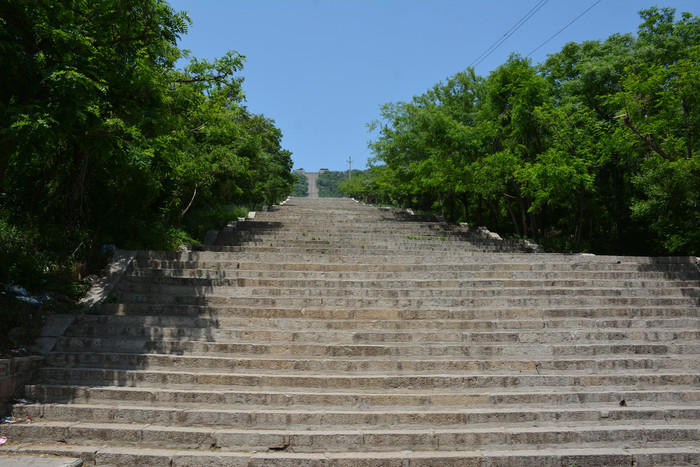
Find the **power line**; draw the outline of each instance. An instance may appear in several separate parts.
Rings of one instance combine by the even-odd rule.
[[[476,66],[480,64],[484,60],[492,53],[524,24],[548,2],[548,0],[541,0],[529,11],[513,26],[503,35],[470,64],[469,67]]]
[[[478,65],[484,60],[514,33],[540,9],[546,4],[548,0],[540,0],[538,4],[537,4],[529,11],[504,34],[469,65],[469,67]]]
[[[557,32],[548,39],[541,44],[535,49],[526,56],[529,57],[546,44],[563,31],[580,18],[599,3],[603,0],[597,0],[596,2],[578,16]]]

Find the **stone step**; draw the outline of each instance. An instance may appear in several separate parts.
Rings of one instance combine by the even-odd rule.
[[[360,235],[364,233],[382,233],[389,237],[401,235],[405,232],[420,231],[431,233],[450,233],[454,235],[470,235],[478,238],[483,236],[482,232],[477,229],[472,229],[462,224],[433,222],[398,222],[393,218],[370,218],[366,216],[356,217],[356,223],[351,216],[342,218],[343,222],[309,222],[297,217],[280,218],[272,220],[255,219],[237,223],[234,229],[224,232],[230,235],[241,235],[260,233],[279,234],[282,238],[292,236],[300,236],[308,240],[323,234],[342,235],[345,228],[349,234]]]
[[[261,371],[274,370],[339,373],[355,372],[389,374],[408,371],[417,372],[444,372],[467,371],[483,373],[496,372],[535,372],[539,374],[564,371],[573,372],[587,371],[600,373],[646,371],[656,370],[661,371],[678,370],[697,371],[698,363],[695,355],[666,357],[654,356],[627,356],[546,359],[542,357],[536,358],[463,359],[445,358],[406,358],[396,357],[388,359],[379,357],[371,358],[323,358],[319,357],[307,358],[293,355],[280,357],[238,354],[234,357],[203,355],[171,355],[132,353],[111,353],[56,351],[47,357],[47,365],[58,367],[67,367],[127,369],[187,369],[244,371]]]
[[[318,256],[322,255],[335,256],[352,256],[368,258],[374,256],[385,257],[397,252],[404,252],[404,249],[390,248],[377,249],[356,247],[345,247],[336,245],[314,246],[309,246],[305,248],[293,247],[276,247],[273,243],[257,246],[246,243],[242,245],[235,245],[235,241],[233,245],[204,245],[201,250],[212,252],[231,253],[274,253],[282,255],[297,255],[301,254]],[[516,242],[505,241],[492,244],[465,242],[463,247],[459,249],[452,248],[448,250],[432,249],[428,247],[416,248],[416,255],[448,258],[456,253],[467,255],[471,253],[495,253],[528,252],[527,247],[521,246]]]
[[[219,386],[245,386],[287,388],[356,388],[375,389],[398,388],[420,390],[456,387],[473,389],[498,388],[510,385],[533,388],[572,386],[599,387],[617,387],[621,389],[652,387],[656,385],[672,385],[691,386],[700,384],[700,376],[684,372],[656,372],[642,371],[625,374],[592,374],[585,372],[578,373],[565,371],[540,375],[533,371],[526,374],[519,372],[488,373],[472,372],[401,374],[390,375],[354,374],[343,373],[278,371],[257,372],[217,371],[154,370],[82,368],[60,368],[44,367],[40,373],[41,382],[49,384],[69,383],[76,384],[155,384],[176,385],[209,384]]]
[[[699,258],[687,257],[654,257],[597,255],[579,254],[536,254],[519,252],[505,253],[496,255],[474,252],[464,255],[481,263],[487,264],[509,262],[525,263],[534,265],[541,264],[568,264],[574,269],[589,267],[593,265],[606,264],[621,267],[627,267],[635,265],[646,270],[666,270],[673,271],[679,268],[684,269],[697,269],[700,262]],[[139,251],[136,260],[141,261],[155,260],[160,261],[185,261],[190,262],[224,260],[232,260],[229,254],[207,250],[197,251],[192,250],[176,251],[150,251]],[[358,256],[358,264],[364,264],[362,256]],[[431,256],[429,255],[415,255],[419,256]]]
[[[515,426],[522,425],[556,423],[564,424],[589,423],[637,422],[644,425],[662,423],[672,419],[674,423],[688,423],[700,418],[700,407],[688,405],[668,405],[653,407],[625,407],[605,405],[578,407],[562,407],[530,406],[523,408],[449,408],[429,407],[418,410],[401,408],[358,408],[339,410],[326,407],[319,408],[297,409],[287,407],[276,409],[263,406],[251,406],[233,409],[220,407],[198,408],[177,408],[165,406],[121,405],[117,408],[103,405],[74,403],[70,404],[30,404],[17,406],[13,412],[13,416],[20,419],[32,418],[32,422],[55,421],[98,423],[105,420],[115,423],[224,427],[302,430],[347,428],[374,426],[407,429],[424,425],[439,425],[441,429],[460,428],[466,425],[473,429],[480,425],[484,427],[493,427],[505,423]]]
[[[316,236],[306,236],[293,233],[286,235],[281,235],[275,232],[265,233],[242,233],[230,236],[230,240],[226,242],[226,246],[267,246],[271,245],[282,248],[303,248],[328,245],[353,249],[376,250],[398,249],[407,251],[427,249],[458,251],[473,247],[492,246],[501,245],[500,241],[466,237],[446,232],[412,235],[410,231],[405,234],[394,233],[390,236],[385,237],[376,232],[360,233],[329,233]]]
[[[346,243],[329,240],[303,242],[279,242],[261,239],[254,241],[247,241],[240,239],[232,240],[225,245],[207,245],[202,248],[206,251],[233,252],[248,254],[275,252],[288,255],[300,254],[311,255],[326,254],[330,256],[351,256],[360,257],[387,256],[393,254],[416,256],[425,258],[446,257],[452,255],[467,257],[475,254],[492,253],[506,253],[514,251],[528,252],[525,247],[520,249],[508,243],[496,242],[456,240],[449,241],[441,240],[423,241],[429,245],[416,245],[414,241],[399,241],[368,244],[365,240]]]
[[[406,451],[295,453],[288,448],[264,451],[240,452],[187,450],[183,449],[135,449],[124,446],[104,445],[88,446],[42,443],[24,443],[17,451],[42,456],[58,452],[78,458],[92,465],[147,465],[157,467],[202,466],[253,467],[267,467],[271,465],[282,467],[295,467],[302,465],[336,467],[377,466],[387,467],[422,466],[458,466],[465,467],[500,466],[522,466],[526,467],[634,465],[640,467],[668,465],[696,465],[700,463],[700,449],[695,442],[678,448],[659,447],[626,448],[600,447],[561,447],[545,450],[523,446],[509,449],[507,445],[496,448],[483,447],[477,451]]]
[[[543,445],[577,447],[588,445],[592,448],[600,443],[623,443],[628,447],[664,447],[664,443],[681,443],[699,446],[700,430],[696,423],[658,423],[640,424],[637,420],[629,424],[619,423],[606,425],[578,422],[574,424],[558,423],[543,423],[539,426],[510,426],[490,428],[457,427],[453,428],[399,428],[323,429],[309,430],[218,428],[214,427],[186,427],[154,424],[96,423],[68,421],[40,421],[29,424],[6,425],[6,436],[31,441],[62,443],[106,442],[137,447],[164,447],[198,449],[219,449],[227,451],[264,450],[289,450],[296,452],[427,450],[471,451],[486,446],[526,445],[531,449],[542,449]]]
[[[437,278],[429,279],[417,278],[367,279],[296,278],[231,277],[227,278],[197,277],[150,276],[146,282],[144,276],[133,275],[120,284],[121,289],[139,290],[139,286],[148,289],[157,286],[172,286],[196,288],[207,287],[223,288],[227,287],[240,288],[238,287],[306,289],[388,289],[411,290],[428,288],[433,289],[475,289],[480,290],[494,288],[509,290],[518,288],[540,290],[544,288],[558,292],[563,289],[580,290],[623,289],[627,291],[643,288],[649,292],[662,292],[672,295],[683,295],[681,288],[691,288],[700,287],[700,281],[682,281],[627,279],[623,280],[607,279],[580,279],[566,278],[546,280],[542,279],[513,279],[493,278],[457,279]]]
[[[253,252],[260,249],[274,248],[281,252],[310,252],[317,253],[322,250],[330,254],[345,255],[349,254],[364,255],[386,255],[390,253],[395,253],[419,255],[468,252],[499,251],[512,251],[512,246],[495,241],[456,239],[449,240],[445,237],[433,238],[416,237],[417,240],[401,239],[381,241],[375,240],[371,243],[366,240],[354,240],[338,241],[329,236],[324,239],[304,241],[289,241],[268,239],[258,236],[250,239],[242,238],[229,239],[225,245],[215,246],[206,246],[207,249],[223,251],[225,247],[240,247],[244,250]],[[424,241],[425,245],[415,244]]]
[[[446,308],[434,307],[426,309],[417,309],[390,307],[375,307],[367,306],[359,308],[302,305],[297,307],[287,301],[281,304],[275,302],[271,305],[258,302],[246,305],[242,303],[200,305],[192,304],[132,303],[106,303],[101,306],[106,315],[138,316],[189,317],[205,319],[242,318],[270,318],[346,320],[366,319],[377,320],[414,320],[419,321],[439,319],[455,320],[491,319],[500,321],[525,318],[540,319],[547,322],[552,319],[628,319],[637,320],[677,318],[699,320],[697,307],[686,302],[675,305],[650,306],[646,303],[632,306],[626,304],[614,306],[609,304],[605,307],[595,306],[566,306],[541,304],[536,307],[525,307],[489,306],[485,304],[479,307]]]
[[[415,223],[398,225],[392,221],[381,221],[359,225],[352,227],[346,227],[342,230],[325,225],[309,224],[284,225],[284,231],[270,223],[253,221],[238,224],[234,230],[220,233],[228,238],[243,241],[269,240],[281,242],[289,242],[300,243],[331,240],[346,244],[353,241],[364,242],[369,246],[391,241],[410,243],[436,241],[440,242],[455,241],[482,241],[496,244],[499,240],[481,236],[475,231],[453,224],[425,224]]]
[[[428,280],[423,276],[430,275],[430,280],[458,280],[462,281],[493,280],[538,282],[551,281],[612,281],[638,283],[656,283],[660,286],[696,287],[698,283],[697,274],[641,272],[633,270],[625,271],[549,271],[528,269],[524,270],[493,270],[487,271],[481,268],[471,270],[450,268],[443,269],[436,267],[431,270],[424,267],[409,271],[404,267],[386,271],[374,271],[360,265],[339,265],[335,270],[329,266],[323,269],[312,268],[309,263],[282,266],[271,263],[236,263],[234,267],[226,269],[188,268],[173,269],[163,268],[154,269],[146,268],[133,268],[124,280],[150,280],[155,281],[191,278],[216,280],[223,279],[234,279],[342,280],[372,281],[391,280]]]
[[[170,262],[150,261],[144,267],[136,267],[129,272],[138,277],[188,277],[193,274],[203,278],[222,279],[222,278],[255,277],[294,279],[300,275],[304,278],[338,280],[345,277],[357,280],[433,280],[446,279],[467,281],[481,279],[501,279],[538,281],[553,280],[592,280],[655,281],[684,285],[682,281],[689,281],[688,286],[693,286],[700,278],[700,274],[690,271],[686,272],[640,271],[634,268],[609,267],[602,265],[572,270],[564,264],[543,264],[536,267],[527,264],[507,263],[485,265],[471,262],[451,263],[447,262],[428,264],[427,260],[422,264],[414,263],[399,264],[390,262],[359,264],[351,262],[321,262],[315,263],[294,261],[283,264],[273,261],[256,261],[239,257],[237,261]]]
[[[677,317],[663,318],[659,317],[611,318],[598,317],[594,318],[548,318],[544,316],[533,318],[526,316],[498,320],[495,313],[488,314],[480,319],[395,319],[388,316],[382,319],[362,318],[359,314],[356,319],[334,319],[309,317],[301,314],[290,318],[280,317],[243,317],[197,318],[185,316],[141,315],[91,315],[69,316],[75,320],[67,332],[74,333],[118,335],[123,327],[150,328],[164,328],[168,327],[221,329],[246,328],[277,330],[332,330],[361,331],[384,330],[457,330],[474,331],[541,330],[545,329],[578,331],[607,330],[669,330],[674,329],[687,331],[700,329],[700,317]]]
[[[509,343],[516,344],[539,343],[559,344],[572,343],[622,342],[627,341],[656,343],[694,341],[700,339],[700,330],[672,329],[617,329],[588,331],[584,330],[557,330],[553,329],[505,331],[495,330],[482,331],[452,330],[357,330],[353,331],[324,329],[316,331],[301,329],[284,330],[253,327],[249,326],[237,328],[165,327],[128,327],[112,325],[105,326],[71,327],[64,333],[63,337],[126,338],[142,338],[150,340],[166,340],[179,339],[217,341],[258,342],[333,343],[342,345],[356,343],[463,343],[468,344]]]
[[[202,252],[151,252],[147,254],[139,254],[134,263],[137,266],[154,269],[238,269],[244,267],[291,270],[344,271],[381,272],[456,271],[546,271],[581,272],[598,271],[649,272],[660,274],[683,272],[693,274],[696,279],[700,276],[697,264],[692,262],[684,263],[663,262],[655,263],[654,259],[611,257],[590,257],[574,255],[570,258],[563,256],[552,255],[545,259],[538,256],[535,262],[533,255],[491,255],[479,253],[460,255],[384,255],[341,256],[325,255],[314,256],[313,260],[304,254],[282,255],[278,253],[244,252],[234,256],[225,253],[201,251]]]
[[[564,297],[555,294],[539,295],[535,294],[515,296],[505,294],[489,296],[470,296],[464,297],[456,293],[451,298],[437,293],[431,295],[403,297],[386,293],[368,297],[362,297],[318,294],[305,296],[300,293],[296,296],[228,295],[209,293],[172,294],[115,292],[113,295],[119,302],[132,303],[170,305],[198,305],[202,306],[217,305],[232,307],[251,307],[258,306],[263,308],[279,306],[305,308],[354,308],[359,309],[372,308],[377,309],[410,308],[420,311],[437,308],[445,309],[462,308],[535,308],[560,306],[561,307],[677,307],[700,306],[700,298],[677,296],[625,296],[605,295],[605,290],[599,290],[601,295],[589,294],[585,296],[570,294]]]
[[[534,287],[486,286],[482,288],[476,287],[433,287],[424,285],[413,287],[407,284],[401,288],[381,288],[372,284],[364,288],[358,284],[352,284],[349,280],[347,288],[341,285],[312,288],[304,288],[300,282],[299,287],[285,287],[245,285],[245,280],[240,287],[172,285],[132,282],[119,286],[118,295],[124,301],[156,300],[160,302],[170,299],[173,303],[189,297],[200,297],[205,294],[211,298],[260,297],[265,299],[284,298],[302,298],[306,299],[316,297],[327,299],[400,299],[405,300],[438,299],[437,303],[448,303],[454,299],[495,299],[506,297],[510,299],[525,298],[546,299],[553,297],[558,300],[569,300],[606,299],[610,298],[631,300],[641,298],[652,301],[682,299],[687,303],[700,305],[700,299],[696,297],[688,297],[684,291],[676,288],[612,287]]]
[[[204,330],[200,340],[175,339],[171,340],[121,337],[62,337],[57,340],[55,351],[87,351],[108,350],[113,352],[174,353],[184,352],[197,354],[208,353],[219,354],[233,352],[256,355],[332,356],[336,357],[359,356],[426,357],[445,356],[495,359],[523,355],[535,358],[549,357],[562,358],[571,356],[588,357],[618,354],[627,355],[649,355],[662,356],[675,354],[684,355],[700,351],[700,343],[690,340],[675,342],[658,342],[628,341],[609,343],[604,341],[598,342],[549,343],[545,342],[511,343],[507,342],[487,343],[476,343],[422,342],[418,344],[397,342],[353,343],[295,342],[263,341],[251,338],[248,342],[235,339],[214,341],[208,338]]]
[[[516,408],[523,406],[575,407],[583,404],[590,405],[619,406],[624,400],[624,406],[635,407],[650,407],[664,405],[691,404],[696,407],[700,399],[700,387],[693,385],[657,385],[647,388],[631,387],[627,388],[586,386],[568,386],[541,388],[526,387],[468,388],[436,388],[429,391],[413,391],[406,388],[390,388],[379,391],[360,387],[350,391],[339,388],[321,388],[311,391],[295,388],[227,387],[201,383],[194,392],[190,386],[185,386],[139,383],[139,385],[125,386],[29,384],[25,389],[27,399],[42,402],[61,402],[139,405],[168,405],[172,407],[199,407],[213,405],[231,408],[259,405],[271,408],[275,407],[320,406],[336,409],[352,407],[428,407],[453,407],[457,408],[482,407]]]

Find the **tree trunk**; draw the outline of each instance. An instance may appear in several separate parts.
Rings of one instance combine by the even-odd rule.
[[[478,196],[477,211],[477,225],[482,227],[483,223],[483,213],[482,211],[483,197],[480,193]]]
[[[182,219],[191,206],[196,196],[198,187],[196,186],[195,185],[192,196],[188,204],[185,208],[180,215],[180,219]]]
[[[521,235],[517,220],[512,209],[511,202],[511,201],[508,195],[505,195],[508,211],[510,215],[512,221],[517,235],[518,236],[522,238],[523,236]]]
[[[64,216],[69,226],[75,227],[78,224],[82,214],[84,195],[84,181],[86,169],[86,157],[80,149],[76,148],[69,172],[69,183],[67,187],[67,197],[65,205]]]
[[[617,163],[617,158],[616,155],[613,164],[612,173],[613,181],[613,188],[616,204],[616,214],[615,218],[616,228],[617,253],[620,255],[624,254],[623,241],[624,230],[623,229],[623,221],[622,216],[624,211],[623,194],[623,186],[622,186],[620,170]]]
[[[582,236],[582,232],[584,221],[585,199],[585,188],[582,187],[579,196],[579,216],[576,231],[576,253],[580,252],[580,248]]]
[[[469,202],[469,198],[468,194],[465,193],[461,198],[461,200],[465,210],[465,221],[469,224],[471,224],[471,219],[469,209],[470,205]]]
[[[489,227],[493,230],[495,230],[495,226],[499,225],[498,224],[498,217],[492,203],[487,201],[487,206],[489,211],[490,219],[491,217],[491,222]]]
[[[533,238],[535,242],[539,242],[541,230],[539,219],[539,217],[537,214],[530,212],[530,208],[532,204],[531,200],[527,197],[525,199],[525,203],[530,221]]]
[[[440,207],[441,212],[441,216],[444,222],[445,218],[445,214],[444,205],[441,193],[438,193],[438,199]]]
[[[526,236],[528,231],[527,214],[527,209],[526,209],[524,201],[522,197],[517,198],[521,213],[521,217],[522,227],[523,236]]]
[[[535,242],[539,242],[540,233],[539,228],[539,223],[536,215],[532,213],[529,213],[531,228],[533,236],[533,238]]]

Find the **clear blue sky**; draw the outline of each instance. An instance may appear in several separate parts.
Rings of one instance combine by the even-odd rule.
[[[373,138],[365,125],[379,117],[379,107],[384,103],[408,100],[467,67],[538,4],[539,0],[169,0],[177,11],[187,10],[193,23],[179,44],[198,58],[214,59],[232,49],[247,57],[242,73],[248,109],[274,120],[283,133],[283,147],[293,152],[294,168],[346,170],[351,156],[354,168],[364,169],[370,153],[366,143]],[[570,41],[605,39],[613,33],[636,33],[640,21],[637,11],[654,5],[677,8],[677,18],[684,10],[700,17],[700,0],[603,0],[530,57],[537,64]],[[500,65],[514,52],[526,56],[598,0],[549,0],[509,38],[475,68],[482,77]]]

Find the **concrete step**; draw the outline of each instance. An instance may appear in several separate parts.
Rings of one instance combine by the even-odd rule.
[[[426,265],[416,265],[410,272],[404,267],[391,269],[386,271],[376,271],[363,265],[339,265],[334,269],[329,264],[322,270],[312,270],[309,264],[288,264],[283,266],[272,263],[236,263],[235,267],[227,269],[188,268],[172,269],[133,268],[125,280],[151,280],[155,281],[190,278],[215,280],[224,279],[251,279],[324,280],[357,280],[361,281],[402,280],[427,280],[424,276],[429,275],[431,280],[504,280],[540,282],[549,281],[610,281],[656,283],[660,286],[693,287],[698,281],[695,275],[676,272],[671,273],[640,272],[635,270],[623,271],[589,271],[545,270],[492,268],[488,270],[473,267],[469,270],[464,267],[458,270],[454,267],[428,269]]]
[[[671,358],[658,356],[566,358],[553,359],[539,358],[468,359],[438,358],[366,358],[307,358],[299,356],[275,357],[239,354],[233,357],[198,355],[170,355],[134,353],[54,352],[47,359],[47,364],[54,367],[128,368],[135,369],[199,369],[203,370],[222,369],[237,371],[277,370],[338,373],[343,372],[362,372],[368,374],[386,374],[409,371],[416,372],[445,372],[466,371],[487,373],[501,371],[534,372],[545,374],[551,371],[594,371],[599,373],[662,370],[683,370],[694,371],[699,368],[695,355],[685,356],[675,355]]]
[[[642,467],[668,465],[666,466],[698,465],[700,456],[695,442],[681,448],[655,447],[632,448],[594,447],[561,447],[555,450],[529,449],[525,446],[518,448],[502,447],[481,449],[475,452],[461,451],[410,451],[295,453],[288,448],[263,451],[236,452],[175,449],[135,449],[125,446],[103,445],[87,446],[41,443],[27,443],[17,450],[39,456],[60,452],[79,458],[91,465],[147,465],[157,467],[205,466],[224,467],[260,467],[273,465],[283,467],[295,467],[302,465],[337,467],[376,466],[386,467],[425,466],[459,466],[463,467],[504,466],[546,467],[579,465],[588,466],[632,465]]]
[[[236,328],[168,327],[130,327],[105,325],[107,326],[71,327],[64,333],[64,337],[125,338],[143,338],[149,340],[201,340],[221,342],[231,341],[244,342],[258,342],[333,343],[337,344],[370,343],[463,343],[467,344],[506,343],[518,344],[537,343],[562,344],[566,343],[631,342],[643,342],[656,343],[694,341],[700,338],[700,330],[672,329],[657,330],[645,329],[577,330],[578,331],[549,329],[539,330],[497,331],[435,330],[357,330],[353,331],[324,329],[315,331],[299,329],[280,330],[248,326]]]
[[[698,308],[686,302],[676,305],[649,306],[647,303],[634,306],[623,305],[591,306],[561,306],[557,304],[540,304],[536,307],[509,307],[496,303],[494,307],[487,304],[477,307],[474,303],[469,307],[456,308],[436,307],[420,309],[368,306],[357,308],[330,306],[326,304],[297,306],[289,301],[278,304],[274,301],[266,304],[256,301],[255,303],[215,304],[113,303],[103,303],[102,308],[107,315],[138,316],[188,317],[198,319],[251,318],[325,319],[330,320],[368,319],[373,320],[415,320],[421,322],[428,320],[460,320],[491,319],[499,321],[525,318],[538,319],[548,323],[551,319],[582,319],[605,320],[613,319],[648,320],[676,318],[698,320]]]
[[[379,390],[361,387],[351,390],[336,388],[319,388],[313,391],[295,388],[234,387],[199,384],[194,392],[191,387],[173,385],[166,387],[158,383],[142,383],[131,386],[32,384],[25,387],[27,399],[50,403],[91,403],[111,406],[120,405],[168,405],[172,407],[205,407],[210,405],[245,408],[254,405],[272,407],[327,407],[332,410],[353,407],[418,407],[452,407],[456,408],[481,407],[520,408],[532,405],[556,408],[589,405],[619,406],[624,401],[624,405],[630,407],[650,407],[668,405],[697,405],[700,400],[700,387],[693,385],[657,385],[645,388],[629,387],[566,386],[541,388],[511,386],[492,388],[434,388],[428,391],[393,388]]]
[[[329,356],[337,357],[344,356],[427,357],[446,356],[464,358],[501,358],[524,355],[534,358],[562,358],[570,356],[601,356],[619,354],[626,355],[650,355],[661,356],[677,354],[684,355],[700,351],[700,343],[692,340],[673,342],[624,341],[609,343],[605,341],[591,343],[587,342],[554,343],[542,342],[513,343],[503,342],[472,343],[462,342],[422,342],[418,344],[410,342],[354,342],[350,343],[262,341],[256,338],[245,341],[235,339],[215,340],[209,338],[203,330],[198,340],[178,339],[173,340],[120,337],[60,337],[54,350],[61,351],[100,351],[158,353],[203,353],[224,354],[232,352],[260,355]]]
[[[532,272],[560,272],[566,277],[591,277],[588,273],[611,272],[628,273],[626,277],[635,277],[636,272],[658,278],[672,277],[683,274],[691,280],[700,278],[696,264],[677,265],[673,263],[652,264],[643,262],[623,262],[614,258],[603,258],[592,261],[585,256],[577,263],[568,258],[559,257],[533,262],[531,256],[469,254],[461,255],[399,255],[394,254],[351,256],[317,255],[312,258],[303,254],[258,253],[242,252],[235,255],[211,252],[196,252],[173,255],[164,253],[140,256],[133,262],[134,267],[152,269],[196,269],[220,271],[247,270],[319,271],[326,272],[382,272],[395,273],[399,272],[419,273],[423,271],[431,273],[455,272],[478,273],[474,277],[511,277],[507,276],[493,276],[497,272],[505,273]]]
[[[323,374],[327,372],[261,371],[250,372],[232,371],[191,371],[171,369],[156,370],[81,368],[58,368],[46,367],[41,370],[40,377],[43,383],[52,384],[66,383],[79,384],[160,384],[173,385],[210,384],[218,386],[246,386],[288,388],[365,388],[382,389],[399,387],[408,389],[419,390],[455,387],[468,388],[497,388],[511,385],[534,388],[570,386],[635,388],[659,385],[673,385],[690,386],[700,384],[700,377],[695,373],[648,371],[623,374],[596,374],[561,371],[548,374],[525,373],[516,371],[488,373],[473,372],[397,374],[393,375],[369,374],[357,375],[345,373]]]
[[[673,423],[691,423],[700,417],[700,407],[688,405],[668,405],[653,407],[625,407],[605,405],[580,407],[562,407],[530,406],[523,408],[451,408],[429,407],[418,409],[392,408],[388,409],[372,408],[335,409],[326,407],[293,409],[289,407],[275,408],[253,405],[241,408],[177,408],[165,406],[121,405],[117,408],[96,404],[29,404],[16,407],[13,414],[16,418],[23,419],[31,418],[33,423],[45,421],[57,421],[98,423],[105,420],[116,423],[223,427],[308,430],[324,428],[387,427],[406,429],[423,425],[440,425],[443,429],[468,427],[473,429],[478,427],[494,427],[506,423],[515,427],[522,426],[552,424],[598,423],[602,425],[621,422],[636,422],[644,425],[661,424],[673,419]]]
[[[350,299],[370,299],[384,300],[392,306],[387,300],[415,300],[432,299],[434,304],[451,303],[455,300],[483,299],[497,299],[501,298],[547,300],[551,298],[561,301],[590,300],[636,300],[641,299],[662,304],[678,303],[678,298],[688,304],[700,304],[700,298],[689,297],[681,290],[671,288],[659,289],[631,288],[583,288],[565,287],[529,288],[525,287],[453,288],[418,287],[414,288],[365,288],[343,287],[313,288],[309,289],[301,287],[293,288],[259,287],[196,287],[172,285],[130,283],[119,288],[118,296],[124,301],[167,301],[176,302],[205,295],[213,300],[258,297],[265,299],[285,298],[296,299],[318,298],[335,300]]]
[[[535,279],[457,279],[437,278],[429,279],[415,278],[361,280],[363,279],[301,278],[274,278],[250,277],[208,278],[182,277],[152,277],[134,276],[120,283],[120,289],[133,291],[144,290],[171,290],[178,291],[177,287],[214,290],[214,288],[238,288],[242,287],[282,289],[342,289],[346,290],[357,289],[394,289],[401,290],[432,289],[449,290],[457,288],[461,290],[470,289],[479,290],[497,288],[510,292],[514,289],[539,290],[544,289],[553,293],[560,293],[564,290],[582,291],[591,290],[623,290],[628,293],[634,290],[644,290],[649,294],[683,295],[683,288],[700,287],[700,281],[632,280],[596,279],[574,279],[570,278],[545,280]]]
[[[541,330],[545,329],[581,331],[604,330],[641,330],[645,329],[666,330],[676,329],[686,331],[700,329],[700,317],[678,317],[662,318],[658,317],[618,318],[580,318],[572,317],[562,318],[530,317],[526,316],[497,320],[494,313],[481,319],[394,319],[387,317],[383,319],[376,319],[358,317],[354,319],[342,319],[314,318],[302,315],[290,318],[278,317],[241,317],[197,318],[185,316],[141,315],[83,315],[75,317],[72,326],[65,331],[70,333],[118,335],[122,328],[133,327],[141,329],[174,327],[181,328],[202,328],[219,329],[242,328],[277,330],[336,330],[359,331],[386,330],[459,330],[472,331]]]
[[[623,268],[636,267],[642,270],[658,271],[697,270],[699,259],[690,257],[644,257],[574,254],[535,254],[518,252],[506,253],[495,255],[476,252],[467,252],[464,256],[482,264],[497,264],[506,263],[529,264],[536,268],[540,265],[567,264],[574,270],[581,268],[589,268],[593,266],[604,265],[614,268]],[[182,251],[139,251],[135,259],[140,265],[149,261],[182,262],[231,261],[231,256],[225,253],[205,250],[186,250]],[[357,256],[358,264],[365,264],[362,260],[366,256]],[[431,254],[418,254],[413,256],[420,257],[431,256]],[[272,255],[263,255],[268,257]]]
[[[510,296],[506,294],[495,296],[476,296],[461,297],[456,293],[450,298],[437,293],[414,297],[404,297],[394,296],[390,293],[367,297],[311,295],[284,296],[238,295],[206,293],[197,293],[174,295],[155,293],[138,293],[118,292],[113,294],[117,300],[126,303],[170,305],[195,305],[204,306],[217,305],[231,307],[250,307],[259,306],[263,308],[279,306],[301,308],[386,309],[399,308],[410,308],[421,311],[437,308],[443,309],[486,308],[523,308],[584,307],[589,308],[602,307],[677,307],[700,306],[700,298],[677,296],[659,296],[655,297],[641,296],[587,295],[583,296],[571,294],[563,297],[555,294]],[[607,293],[601,289],[600,294]]]
[[[574,448],[588,445],[592,448],[603,443],[623,443],[629,448],[664,447],[665,443],[680,443],[693,446],[699,446],[700,430],[696,423],[657,423],[641,424],[637,421],[628,424],[620,423],[605,425],[598,423],[543,423],[539,426],[512,426],[488,428],[457,427],[453,428],[408,428],[314,429],[309,430],[221,428],[213,427],[186,427],[154,424],[104,423],[53,421],[41,421],[28,424],[15,424],[6,426],[7,436],[24,440],[54,443],[99,443],[106,442],[137,447],[164,447],[198,449],[218,449],[229,451],[289,449],[294,452],[361,451],[367,452],[403,450],[421,451],[430,450],[471,451],[487,446],[521,445],[541,449],[545,446]]]

